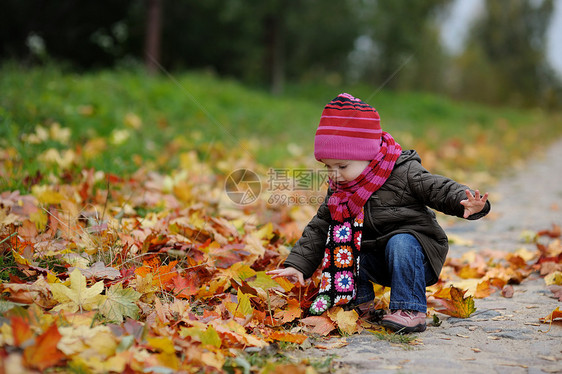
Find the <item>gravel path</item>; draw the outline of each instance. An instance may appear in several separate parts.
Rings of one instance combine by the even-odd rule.
[[[297,355],[317,358],[334,354],[332,365],[338,373],[498,373],[562,373],[562,324],[553,324],[548,332],[548,324],[538,324],[538,318],[547,316],[553,309],[562,304],[552,297],[542,278],[533,275],[514,287],[513,298],[504,298],[498,291],[485,299],[474,299],[477,310],[469,319],[448,318],[440,314],[442,323],[439,327],[429,326],[425,332],[418,334],[418,345],[393,344],[388,341],[377,339],[368,331],[346,338],[347,346],[328,350],[309,348]],[[523,247],[534,249],[533,244],[525,244],[521,239],[521,234],[526,230],[536,231],[550,228],[553,223],[562,225],[562,138],[541,154],[537,154],[532,160],[496,185],[491,192],[492,211],[488,217],[478,221],[446,220],[444,225],[447,232],[462,239],[471,240],[472,244],[452,244],[449,256],[455,258],[470,250],[498,249],[512,251]]]

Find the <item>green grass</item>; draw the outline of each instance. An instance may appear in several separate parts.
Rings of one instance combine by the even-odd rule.
[[[284,96],[276,97],[260,89],[246,87],[233,80],[220,79],[206,72],[189,72],[151,77],[139,69],[102,71],[79,74],[64,71],[56,66],[26,69],[9,62],[0,68],[0,188],[27,190],[35,182],[45,180],[48,174],[70,179],[83,168],[91,168],[125,176],[141,167],[167,172],[177,167],[180,153],[194,150],[213,167],[231,154],[251,158],[266,166],[315,165],[312,155],[314,134],[323,106],[340,92],[349,92],[376,107],[381,114],[383,129],[392,133],[403,146],[437,150],[446,142],[485,143],[502,150],[500,154],[483,155],[482,160],[462,167],[477,170],[508,166],[512,160],[527,156],[535,147],[562,135],[561,114],[547,114],[539,111],[487,107],[423,93],[396,93],[362,85],[340,86],[325,84],[309,84],[289,85]],[[70,129],[70,139],[51,137],[33,143],[30,134],[37,134],[37,125],[50,130],[56,122],[63,129]],[[74,151],[74,163],[46,162],[47,150],[58,150],[62,158],[66,149]]]

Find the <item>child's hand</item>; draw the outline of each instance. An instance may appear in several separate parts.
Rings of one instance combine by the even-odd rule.
[[[464,200],[460,202],[465,208],[463,217],[466,218],[473,214],[480,212],[484,207],[488,197],[488,192],[481,196],[479,190],[475,190],[475,194],[474,197],[468,188],[465,192],[468,199]]]
[[[287,267],[289,268],[272,270],[265,273],[271,276],[271,278],[284,277],[288,278],[290,281],[295,282],[295,279],[299,284],[304,286],[304,278],[302,273],[296,269],[291,267]]]

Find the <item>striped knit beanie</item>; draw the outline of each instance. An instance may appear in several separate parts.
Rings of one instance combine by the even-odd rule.
[[[355,160],[373,160],[380,150],[380,146],[382,133],[379,114],[374,108],[349,94],[343,92],[325,106],[316,132],[314,146],[314,155],[317,160],[328,159]]]

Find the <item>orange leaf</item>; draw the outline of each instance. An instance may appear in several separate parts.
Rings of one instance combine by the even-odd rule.
[[[309,330],[311,333],[318,334],[324,336],[328,335],[332,331],[337,328],[336,327],[333,322],[328,317],[322,316],[312,316],[305,318],[301,319],[300,322],[308,326],[313,327]]]
[[[440,299],[451,299],[450,288],[441,288],[431,295],[434,297]]]
[[[482,282],[478,283],[476,290],[474,294],[474,298],[484,298],[489,296],[496,291],[492,288],[489,280],[487,280]]]
[[[277,331],[273,331],[269,336],[269,338],[279,341],[291,342],[293,343],[302,344],[307,338],[307,336],[302,334],[295,334],[287,332]]]
[[[562,319],[562,311],[558,308],[560,307],[556,307],[549,315],[545,317],[539,318],[539,321],[545,323],[550,323],[557,319]]]
[[[39,369],[41,372],[47,368],[54,366],[66,357],[65,355],[57,349],[57,345],[61,338],[61,335],[58,330],[56,324],[52,324],[42,335],[38,336],[34,345],[27,347],[24,351],[24,359],[27,366]]]
[[[283,323],[291,322],[295,319],[300,317],[302,313],[300,306],[300,302],[296,299],[288,299],[288,305],[285,310],[278,310],[275,314],[275,318],[281,318]]]
[[[178,261],[173,261],[166,265],[160,265],[159,258],[155,257],[147,261],[143,261],[143,266],[135,270],[135,274],[144,277],[149,274],[153,274],[153,279],[152,284],[156,285],[161,287],[169,285],[172,281],[177,275],[177,271],[173,270]]]
[[[11,318],[12,333],[13,331],[14,345],[19,346],[33,336],[33,334],[28,323],[20,316],[15,316]]]
[[[272,279],[276,282],[287,292],[294,288],[295,285],[288,280],[287,278],[283,277],[280,277]]]
[[[442,299],[440,300],[443,305],[446,309],[441,309],[436,311],[438,312],[449,315],[453,317],[462,318],[468,318],[476,309],[474,306],[474,301],[472,296],[466,297],[465,299],[464,295],[467,291],[463,291],[455,287],[451,287],[450,290],[451,299]]]
[[[491,285],[499,289],[502,289],[507,283],[506,281],[500,278],[490,278],[489,281]]]

